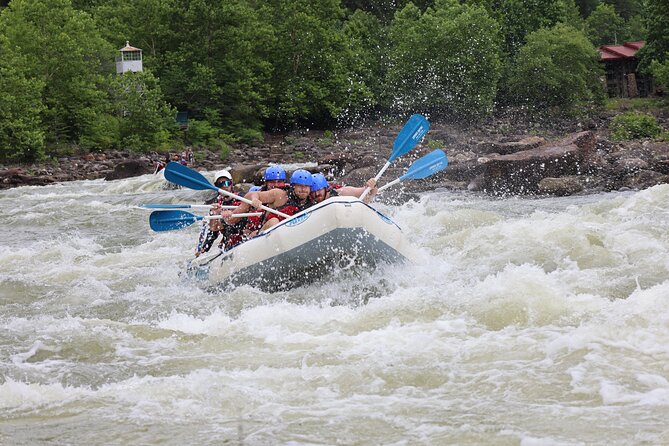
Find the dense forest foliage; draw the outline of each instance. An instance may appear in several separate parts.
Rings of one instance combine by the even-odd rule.
[[[643,39],[649,42],[642,52],[644,66],[662,79],[669,77],[669,7],[666,2],[644,0],[257,0],[7,0],[0,4],[0,161],[29,161],[76,148],[86,150],[130,149],[138,151],[165,150],[185,144],[215,147],[238,141],[250,142],[262,138],[262,132],[304,127],[335,128],[381,117],[424,113],[434,118],[475,121],[503,107],[570,113],[601,103],[604,96],[596,46]],[[116,75],[114,60],[126,41],[143,50],[143,72]],[[181,131],[174,121],[177,111],[189,113],[188,132]]]

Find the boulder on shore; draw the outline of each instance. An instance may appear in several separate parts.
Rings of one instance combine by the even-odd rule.
[[[139,176],[153,172],[153,168],[150,164],[140,158],[139,160],[134,160],[124,161],[116,165],[113,171],[109,173],[105,176],[105,180],[116,180]]]

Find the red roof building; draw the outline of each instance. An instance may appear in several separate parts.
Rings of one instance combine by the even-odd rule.
[[[645,45],[645,41],[638,41],[636,42],[627,42],[622,45],[603,45],[599,47],[600,61],[604,64],[606,71],[606,86],[609,97],[635,97],[640,96],[644,97],[651,94],[653,90],[653,83],[652,78],[639,74],[637,71],[639,60],[636,53]]]
[[[637,51],[645,45],[645,41],[640,41],[636,42],[628,42],[621,45],[602,45],[599,49],[602,61],[620,60],[630,58],[635,58]]]

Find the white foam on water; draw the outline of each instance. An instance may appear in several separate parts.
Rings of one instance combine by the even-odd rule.
[[[4,382],[0,384],[0,408],[8,411],[10,410],[14,412],[40,408],[51,405],[61,405],[70,402],[75,399],[84,397],[90,393],[88,390],[69,387],[65,387],[57,383],[44,385],[40,384],[32,384],[15,381],[10,378],[6,378]]]
[[[141,203],[196,202],[201,198],[191,191],[161,191],[158,179],[146,176],[112,182],[88,181],[0,192],[0,203],[12,213],[0,218],[0,229],[13,236],[0,245],[0,356],[8,359],[1,364],[0,407],[35,431],[34,437],[20,437],[25,444],[48,433],[45,421],[53,421],[78,444],[119,442],[148,444],[223,441],[251,444],[295,443],[452,444],[661,444],[667,439],[669,334],[669,236],[669,186],[657,186],[642,192],[583,197],[497,200],[446,191],[423,194],[418,202],[378,208],[401,226],[420,254],[418,264],[383,268],[285,292],[270,294],[248,287],[209,293],[178,277],[194,248],[198,230],[152,233],[147,226],[148,211],[134,208]],[[60,416],[83,410],[87,419]]]

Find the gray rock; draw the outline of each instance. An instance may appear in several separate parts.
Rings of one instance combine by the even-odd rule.
[[[583,186],[577,177],[571,176],[564,176],[566,177],[555,178],[547,177],[542,179],[538,184],[539,193],[561,196],[566,196],[575,194],[584,190]]]
[[[115,180],[139,176],[153,172],[153,166],[148,164],[145,160],[144,162],[137,160],[127,160],[129,161],[124,161],[116,165],[113,171],[105,176],[105,180]],[[93,177],[97,179],[97,176]]]

